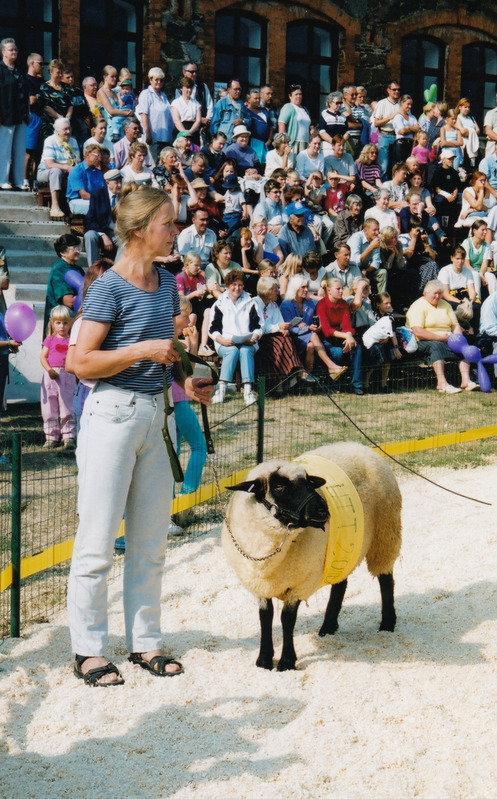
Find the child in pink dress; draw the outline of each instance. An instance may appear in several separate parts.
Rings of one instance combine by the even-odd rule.
[[[62,439],[64,450],[75,450],[75,419],[73,411],[73,395],[76,384],[76,379],[74,375],[67,372],[64,367],[69,344],[69,335],[72,322],[72,314],[66,306],[58,305],[52,309],[50,316],[47,336],[43,342],[40,360],[44,370],[41,386],[41,409],[46,440],[44,448],[56,448]]]

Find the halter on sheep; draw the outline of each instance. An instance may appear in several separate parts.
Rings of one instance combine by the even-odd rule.
[[[387,463],[368,448],[358,444],[342,443],[320,448],[302,456],[292,463],[279,461],[259,465],[250,472],[245,482],[231,488],[238,493],[232,496],[222,537],[225,552],[244,586],[258,598],[261,629],[261,643],[257,665],[270,670],[273,666],[273,643],[272,639],[273,597],[284,602],[281,618],[283,631],[283,649],[277,670],[294,669],[296,660],[293,633],[300,601],[307,600],[322,584],[333,583],[320,635],[334,634],[338,628],[338,618],[346,588],[348,575],[365,556],[371,574],[378,577],[382,600],[381,630],[393,631],[396,623],[394,600],[393,565],[400,551],[401,537],[400,515],[401,497],[394,475]],[[307,468],[322,475],[308,477]],[[294,526],[297,514],[300,526]]]

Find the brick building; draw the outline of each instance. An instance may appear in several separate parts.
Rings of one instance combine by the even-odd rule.
[[[119,68],[126,65],[135,73],[137,89],[142,89],[148,68],[158,64],[167,72],[169,89],[173,88],[185,59],[199,62],[202,77],[211,87],[223,84],[229,76],[238,76],[246,86],[272,83],[278,103],[285,101],[285,85],[294,82],[302,83],[305,103],[315,118],[329,91],[351,81],[367,85],[371,99],[383,96],[385,83],[394,76],[415,99],[415,110],[420,111],[425,90],[436,83],[438,99],[445,98],[453,106],[461,96],[469,96],[477,118],[481,121],[484,110],[494,106],[497,77],[497,2],[444,0],[347,0],[335,3],[327,0],[274,1],[184,0],[21,0],[10,3],[6,0],[0,4],[0,36],[14,35],[23,57],[32,50],[43,52],[46,62],[57,55],[72,66],[80,81],[87,73],[99,76],[102,66],[110,62]]]

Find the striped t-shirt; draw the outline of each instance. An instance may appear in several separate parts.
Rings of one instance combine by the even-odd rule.
[[[83,320],[112,324],[100,350],[112,350],[122,348],[140,341],[158,339],[172,339],[174,335],[174,317],[180,314],[180,304],[175,278],[166,271],[158,268],[159,286],[156,292],[147,292],[133,285],[111,268],[91,285],[85,299],[83,309]],[[163,365],[150,360],[143,359],[122,371],[104,380],[117,387],[150,394],[160,393],[163,386]],[[169,366],[167,372],[168,385],[172,383]]]

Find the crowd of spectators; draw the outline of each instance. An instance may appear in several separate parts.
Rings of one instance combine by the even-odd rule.
[[[185,63],[174,97],[163,92],[165,73],[157,66],[148,71],[148,87],[134,92],[130,70],[107,65],[100,76],[86,76],[78,89],[71,69],[56,59],[48,64],[49,80],[43,81],[43,56],[30,54],[27,75],[18,67],[15,41],[3,39],[0,67],[0,189],[37,190],[43,184],[50,189],[52,219],[61,218],[69,213],[84,215],[84,244],[90,263],[102,255],[119,259],[122,248],[113,228],[112,213],[124,183],[150,184],[170,194],[180,231],[173,250],[160,264],[177,276],[179,293],[190,300],[200,343],[199,354],[222,359],[221,381],[213,401],[225,399],[237,364],[241,365],[245,402],[253,403],[255,372],[280,374],[310,382],[317,362],[335,379],[350,369],[350,390],[361,396],[369,389],[363,377],[380,366],[379,390],[389,391],[387,364],[405,356],[395,337],[395,327],[433,299],[450,313],[451,329],[478,340],[481,303],[495,294],[497,239],[497,107],[486,114],[481,130],[465,97],[452,109],[442,100],[417,108],[395,79],[386,86],[386,96],[368,100],[367,88],[350,84],[330,93],[318,120],[311,117],[301,85],[288,86],[287,100],[279,110],[274,104],[272,86],[245,87],[234,77],[216,97],[199,77],[196,63]],[[435,357],[419,324],[415,324],[419,353],[435,370],[439,390],[448,391],[442,367],[448,352],[439,347]],[[386,336],[368,348],[363,342],[364,333],[386,316],[392,321]],[[70,305],[71,287],[65,286],[53,302]],[[464,368],[461,389],[478,387]]]

